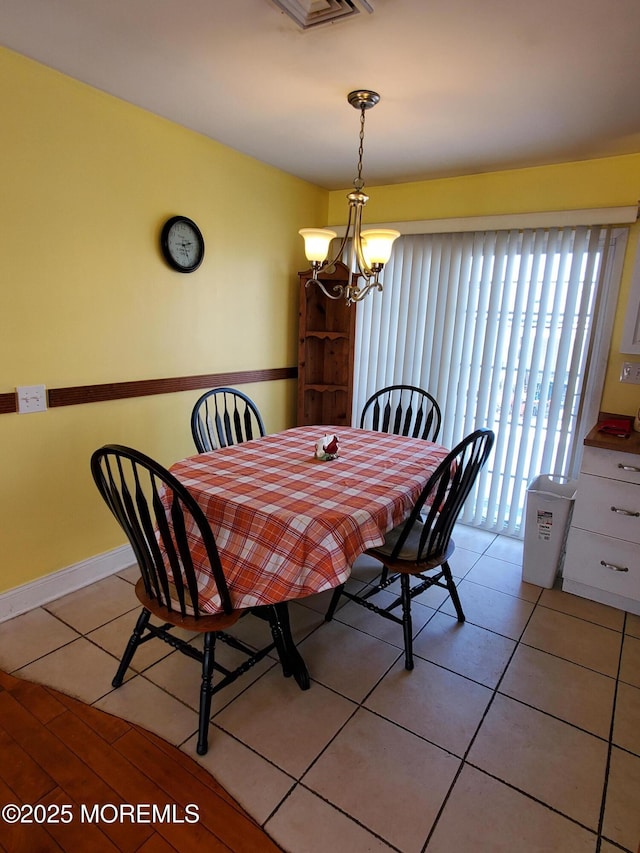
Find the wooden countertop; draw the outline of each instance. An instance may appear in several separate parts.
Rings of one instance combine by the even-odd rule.
[[[612,417],[620,418],[618,417],[628,418],[633,421],[631,416],[614,414],[601,412],[597,423],[583,440],[585,445],[604,449],[620,451],[629,453],[640,454],[640,433],[636,432],[632,430],[631,434],[628,438],[624,438],[599,432],[598,427],[600,422]]]

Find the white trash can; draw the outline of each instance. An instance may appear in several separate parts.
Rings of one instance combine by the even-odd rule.
[[[524,581],[548,588],[553,587],[556,577],[562,566],[567,537],[577,485],[577,481],[550,474],[542,474],[532,480],[527,490],[525,514],[525,529],[522,577]]]

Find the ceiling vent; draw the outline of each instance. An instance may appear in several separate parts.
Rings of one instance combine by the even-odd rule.
[[[272,0],[273,3],[288,15],[304,30],[317,26],[326,24],[358,14],[363,11],[373,13],[372,4],[366,0]]]

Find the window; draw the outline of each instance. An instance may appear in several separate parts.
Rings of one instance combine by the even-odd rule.
[[[419,385],[434,394],[442,409],[443,427],[439,441],[450,447],[478,426],[489,426],[497,435],[493,453],[463,511],[461,521],[520,537],[527,484],[540,472],[575,477],[579,464],[581,438],[592,423],[583,424],[583,414],[594,420],[601,393],[596,349],[599,341],[609,342],[612,311],[605,304],[616,238],[609,227],[576,227],[406,236],[398,239],[384,274],[384,292],[358,304],[354,388],[354,423],[367,397],[378,388],[399,382]]]

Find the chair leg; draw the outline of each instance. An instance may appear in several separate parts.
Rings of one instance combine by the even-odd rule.
[[[129,640],[115,676],[112,681],[112,687],[117,688],[122,684],[124,676],[132,660],[134,654],[140,642],[142,635],[148,624],[151,614],[149,610],[143,607]]]
[[[341,586],[336,587],[332,596],[329,607],[324,617],[326,622],[331,621],[335,612],[337,605],[342,594],[344,588],[344,584],[339,585]]]
[[[411,606],[410,575],[401,574],[401,593],[403,620],[404,646],[405,648],[405,670],[411,670],[414,668],[412,647],[412,629]]]
[[[208,740],[209,722],[212,694],[212,680],[214,663],[216,636],[215,632],[205,632],[204,637],[204,647],[202,665],[202,678],[200,695],[198,740],[196,750],[199,755],[205,755],[208,750]]]
[[[310,686],[310,681],[309,674],[303,659],[298,651],[293,639],[291,632],[287,602],[282,602],[272,606],[277,616],[282,636],[283,645],[287,661],[287,667],[302,690],[307,690]]]
[[[443,562],[442,567],[443,573],[451,599],[454,605],[457,615],[458,622],[465,622],[465,617],[457,590],[448,562]]]
[[[281,664],[284,677],[289,678],[292,674],[292,669],[287,648],[284,641],[282,627],[278,611],[275,606],[267,606],[268,620],[272,636]]]

